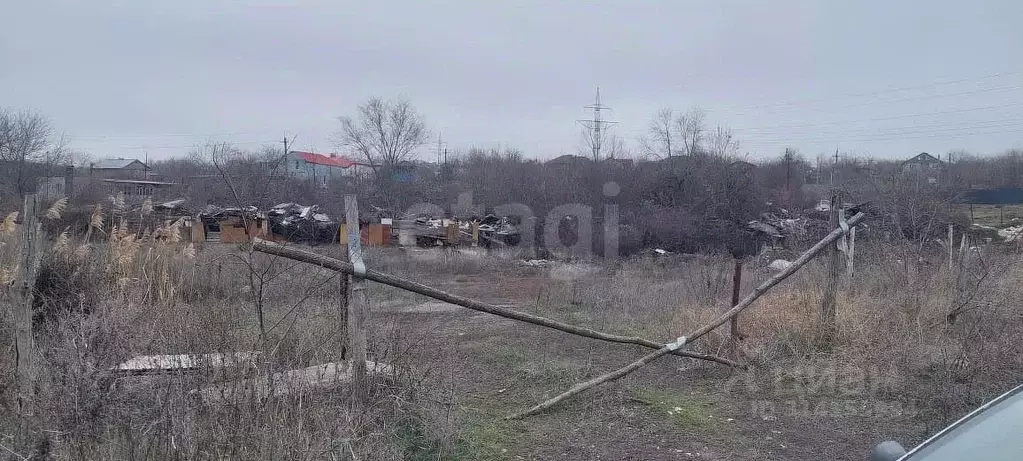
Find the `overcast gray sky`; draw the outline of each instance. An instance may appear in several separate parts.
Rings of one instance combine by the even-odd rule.
[[[70,135],[74,146],[97,158],[113,156],[163,158],[186,153],[190,145],[211,138],[253,148],[294,135],[299,148],[330,153],[337,120],[371,95],[408,97],[452,149],[473,145],[517,147],[532,157],[547,158],[578,150],[580,129],[574,120],[591,116],[583,109],[599,85],[618,133],[633,145],[659,107],[704,107],[710,122],[731,126],[741,140],[741,150],[759,158],[776,155],[789,144],[810,157],[836,149],[883,158],[907,157],[922,151],[942,154],[953,148],[988,154],[1023,145],[1023,3],[1017,0],[963,1],[493,1],[250,1],[181,0],[173,2],[61,2],[41,0],[4,3],[0,42],[0,106],[38,110]],[[432,146],[424,149],[421,158],[432,158]]]

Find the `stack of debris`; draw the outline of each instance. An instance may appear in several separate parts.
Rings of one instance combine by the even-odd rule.
[[[779,214],[767,212],[761,214],[760,219],[751,221],[747,225],[747,229],[767,237],[767,241],[774,243],[783,243],[786,237],[802,237],[805,233],[806,221],[802,218],[793,218],[788,215],[787,210],[782,209]]]
[[[294,203],[283,203],[275,206],[267,213],[271,233],[293,242],[300,242],[312,244],[334,242],[337,234],[338,223],[325,213],[320,212],[317,205],[305,206]]]
[[[494,215],[488,215],[479,221],[478,227],[480,240],[485,244],[496,242],[507,245],[513,246],[518,244],[521,238],[521,234],[517,225],[508,217],[498,217]]]

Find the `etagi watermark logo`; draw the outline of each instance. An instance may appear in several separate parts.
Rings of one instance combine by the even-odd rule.
[[[745,394],[749,397],[748,410],[752,415],[768,421],[782,416],[799,418],[818,417],[838,418],[845,417],[875,417],[896,418],[916,416],[918,409],[914,403],[893,398],[897,376],[894,370],[875,366],[862,367],[845,364],[824,363],[800,365],[792,368],[778,368],[769,373],[754,371],[737,373],[726,382],[724,391]]]
[[[573,258],[588,258],[594,256],[593,246],[595,234],[593,207],[575,202],[556,206],[550,210],[542,217],[543,231],[541,243],[544,248],[555,254],[566,255]],[[620,233],[619,209],[616,200],[621,191],[620,186],[614,181],[603,184],[602,193],[605,200],[601,214],[602,255],[604,259],[617,259],[619,255]],[[521,234],[519,249],[535,250],[537,240],[535,234],[538,217],[529,206],[519,203],[509,203],[493,207],[493,214],[514,219],[521,223],[519,230]],[[459,194],[456,203],[450,205],[450,210],[433,203],[416,203],[404,211],[406,216],[426,215],[431,216],[445,216],[449,210],[451,215],[472,216],[484,216],[484,206],[473,203],[473,192],[467,191]],[[573,231],[568,233],[561,232],[566,222]]]

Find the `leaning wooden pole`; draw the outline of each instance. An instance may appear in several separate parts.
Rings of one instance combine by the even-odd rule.
[[[568,398],[601,384],[621,378],[660,357],[679,350],[686,345],[707,334],[728,321],[750,306],[756,300],[770,289],[797,271],[830,245],[834,244],[846,231],[841,227],[834,230],[823,239],[805,252],[787,268],[764,282],[756,288],[739,303],[716,319],[686,336],[680,337],[676,342],[664,345],[659,349],[619,369],[612,372],[575,385],[570,389],[527,410],[507,417],[506,419],[515,419],[535,414],[547,409]],[[850,228],[865,219],[864,213],[858,213],[847,221]]]
[[[368,280],[402,289],[474,310],[558,330],[575,335],[611,342],[638,345],[653,349],[660,349],[664,344],[638,337],[615,335],[569,324],[460,296],[389,274],[369,269],[359,276]],[[253,248],[257,251],[315,265],[324,268],[348,274],[356,274],[352,263],[256,238],[253,242]],[[710,361],[733,367],[740,366],[735,362],[721,357],[689,351],[675,351],[674,354],[679,356]]]

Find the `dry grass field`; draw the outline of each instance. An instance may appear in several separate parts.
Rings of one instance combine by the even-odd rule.
[[[194,246],[177,241],[173,223],[153,235],[135,236],[118,230],[93,236],[89,245],[63,235],[49,235],[36,308],[37,375],[31,425],[19,430],[13,373],[0,374],[0,447],[14,459],[713,459],[863,459],[874,443],[891,438],[912,445],[986,399],[1020,382],[1023,317],[1017,306],[1023,292],[1020,256],[992,246],[966,256],[960,268],[949,269],[940,250],[921,256],[918,247],[861,244],[854,278],[843,280],[838,297],[838,336],[830,347],[820,343],[818,316],[824,264],[815,261],[757,301],[739,320],[745,338],[733,351],[724,328],[692,345],[697,351],[737,357],[751,367],[745,371],[671,356],[538,415],[510,422],[502,419],[582,381],[623,365],[648,352],[640,347],[594,341],[442,303],[385,286],[370,283],[369,357],[394,369],[373,379],[372,405],[351,411],[344,386],[293,388],[267,397],[245,392],[211,403],[192,391],[231,381],[341,360],[344,341],[336,273],[227,245]],[[732,259],[714,254],[528,266],[511,254],[390,248],[368,252],[367,265],[462,295],[613,333],[637,335],[668,342],[726,310],[731,294]],[[110,368],[136,355],[262,351],[251,368],[153,376],[112,376]],[[14,370],[12,306],[17,302],[18,231],[2,236],[4,291],[0,298],[0,367]],[[750,260],[745,264],[744,293],[770,275],[763,260]],[[309,250],[338,255],[339,247],[316,247]]]

